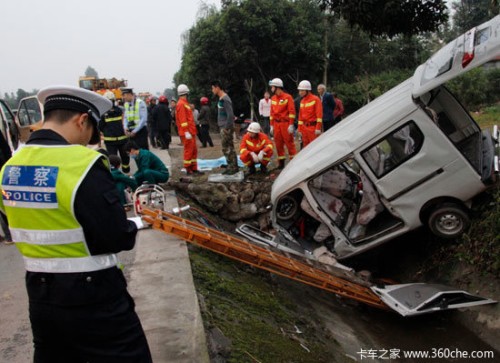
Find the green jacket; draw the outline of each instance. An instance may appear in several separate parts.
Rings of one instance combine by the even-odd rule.
[[[167,168],[163,162],[154,154],[148,150],[144,149],[140,149],[137,158],[135,159],[137,166],[139,172],[141,172],[148,169],[153,170],[160,172],[169,173]]]
[[[118,169],[111,168],[111,172],[112,176],[115,182],[120,182],[134,190],[137,188],[137,183],[135,179],[128,176],[123,173]]]

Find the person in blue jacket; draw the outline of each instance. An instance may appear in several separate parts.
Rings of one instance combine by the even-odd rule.
[[[334,125],[334,111],[336,103],[332,94],[326,91],[326,86],[323,84],[319,84],[317,87],[318,95],[322,101],[323,111],[323,119],[322,117],[323,125],[323,132],[325,132]]]

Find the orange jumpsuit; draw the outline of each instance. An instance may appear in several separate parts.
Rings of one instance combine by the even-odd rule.
[[[255,163],[251,155],[251,151],[258,155],[262,150],[264,153],[264,157],[260,164],[267,166],[271,159],[273,152],[273,143],[265,133],[259,132],[254,139],[251,137],[251,133],[247,132],[243,137],[240,146],[240,159],[247,167]]]
[[[294,139],[294,135],[288,132],[288,127],[294,124],[295,116],[295,107],[293,97],[285,92],[283,92],[280,96],[274,95],[271,99],[270,126],[273,127],[274,137],[274,143],[275,141],[278,157],[278,161],[285,160],[285,156],[284,145],[286,145],[290,159],[291,159],[297,154]]]
[[[311,142],[318,136],[315,132],[317,130],[322,131],[322,116],[323,112],[321,99],[308,91],[308,94],[302,98],[300,103],[300,107],[298,123],[298,132],[302,133],[302,138],[303,148],[307,146]]]
[[[176,124],[178,129],[178,133],[184,146],[184,159],[183,161],[184,167],[188,173],[198,170],[197,163],[197,151],[196,138],[197,130],[192,111],[186,98],[180,98],[176,106]],[[192,138],[189,140],[185,138],[186,131],[191,134]]]

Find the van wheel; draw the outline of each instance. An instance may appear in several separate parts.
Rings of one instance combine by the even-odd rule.
[[[445,203],[434,209],[431,213],[428,220],[428,226],[434,235],[444,238],[455,238],[463,234],[470,224],[470,217],[464,209],[456,204],[450,203]]]
[[[295,198],[292,197],[288,195],[286,195],[279,200],[277,204],[276,213],[277,218],[281,220],[288,220],[293,218],[296,213],[298,209],[298,204]]]

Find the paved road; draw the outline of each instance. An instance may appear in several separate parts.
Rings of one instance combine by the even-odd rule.
[[[136,309],[140,317],[147,336],[155,363],[178,363],[205,362],[209,361],[201,316],[192,277],[186,244],[177,238],[152,230],[140,230],[138,236],[136,247],[132,251],[121,253],[120,258],[125,265],[125,272],[129,285],[129,290],[136,303]],[[33,350],[31,329],[28,317],[28,307],[27,296],[24,285],[24,269],[22,259],[14,245],[0,244],[0,362],[23,363],[32,361]],[[170,191],[167,197],[167,211],[178,205],[174,192]],[[171,165],[169,154],[165,151],[153,150],[167,165]]]

